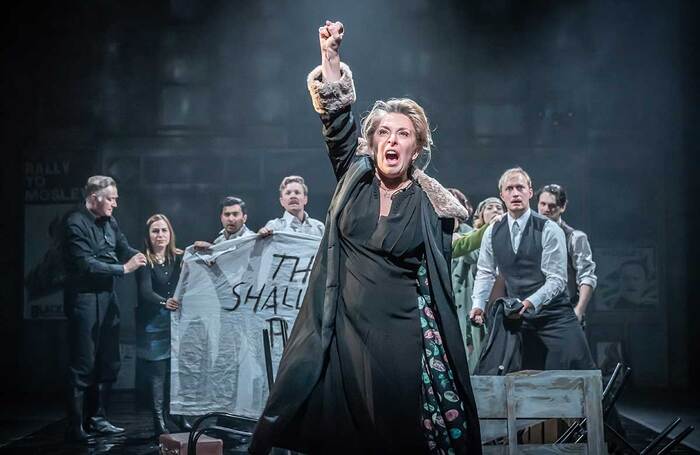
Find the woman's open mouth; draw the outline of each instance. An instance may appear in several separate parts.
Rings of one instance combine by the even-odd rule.
[[[384,156],[385,154],[385,159],[384,161],[389,165],[395,165],[399,163],[399,153],[393,149],[389,149],[385,151]]]

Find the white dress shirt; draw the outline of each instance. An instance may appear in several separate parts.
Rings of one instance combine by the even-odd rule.
[[[569,238],[568,247],[569,254],[572,260],[572,264],[576,272],[576,283],[578,288],[584,284],[588,285],[595,289],[597,285],[597,276],[595,275],[596,265],[593,259],[590,244],[585,233],[579,230],[574,230]]]
[[[308,234],[320,237],[323,236],[325,228],[324,224],[318,220],[311,218],[305,211],[303,221],[301,221],[295,216],[285,210],[285,211],[282,217],[270,220],[266,223],[265,227],[270,229],[274,232],[292,232]]]
[[[525,299],[530,301],[537,311],[565,290],[567,281],[567,255],[565,234],[561,228],[550,220],[546,220],[542,234],[542,247],[541,270],[545,277],[545,283],[536,291]],[[486,229],[482,240],[477,267],[477,271],[472,299],[474,307],[485,308],[498,273],[498,269],[493,252],[492,237],[493,224]],[[509,212],[507,218],[510,233],[515,222],[519,224],[520,232],[515,239],[518,245],[531,214],[529,209],[517,219],[513,218]]]
[[[222,229],[217,237],[213,242],[213,244],[218,244],[222,242],[244,236],[245,235],[251,235],[256,233],[247,228],[248,227],[244,224],[238,231],[234,233],[227,236],[226,234],[226,230]]]

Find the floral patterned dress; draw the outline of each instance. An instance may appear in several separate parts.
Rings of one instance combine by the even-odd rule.
[[[308,401],[306,411],[314,415],[322,415],[320,426],[302,429],[304,438],[314,440],[319,453],[369,453],[434,454],[464,453],[464,449],[454,452],[453,442],[466,428],[462,404],[456,392],[428,293],[419,286],[419,273],[425,252],[420,213],[420,188],[414,184],[394,196],[390,213],[385,217],[379,217],[379,193],[377,178],[369,174],[352,196],[340,215],[338,224],[340,249],[339,303],[335,320],[335,336],[331,342],[326,369]]]

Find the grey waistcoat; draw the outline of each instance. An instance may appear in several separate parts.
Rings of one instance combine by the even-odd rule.
[[[531,212],[530,217],[523,230],[517,254],[513,252],[507,215],[493,227],[492,236],[492,243],[494,256],[501,275],[505,278],[507,296],[524,300],[538,290],[545,282],[545,277],[541,270],[542,249],[542,232],[547,219],[541,215]],[[547,304],[550,308],[556,305],[569,303],[568,293],[565,291]]]

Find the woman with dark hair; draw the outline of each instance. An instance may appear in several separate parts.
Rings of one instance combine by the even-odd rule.
[[[151,399],[150,406],[153,416],[154,432],[156,436],[163,433],[168,433],[165,417],[169,395],[170,357],[170,312],[178,309],[178,304],[172,297],[177,285],[182,265],[182,251],[176,247],[175,236],[171,223],[165,215],[155,214],[146,221],[145,254],[148,264],[137,271],[138,303],[136,309],[136,331],[137,357],[143,360]]]
[[[479,424],[450,284],[451,243],[455,218],[466,219],[467,211],[445,188],[422,171],[429,162],[432,142],[431,131],[424,110],[412,99],[393,99],[377,102],[359,125],[350,108],[355,99],[351,70],[340,62],[338,51],[343,35],[342,24],[328,22],[318,30],[323,63],[309,75],[308,84],[315,110],[320,114],[329,157],[338,182],[328,213],[324,235],[300,312],[285,350],[265,409],[258,423],[249,449],[250,453],[268,453],[273,445],[306,453],[369,453],[396,454],[434,453],[481,454]]]

